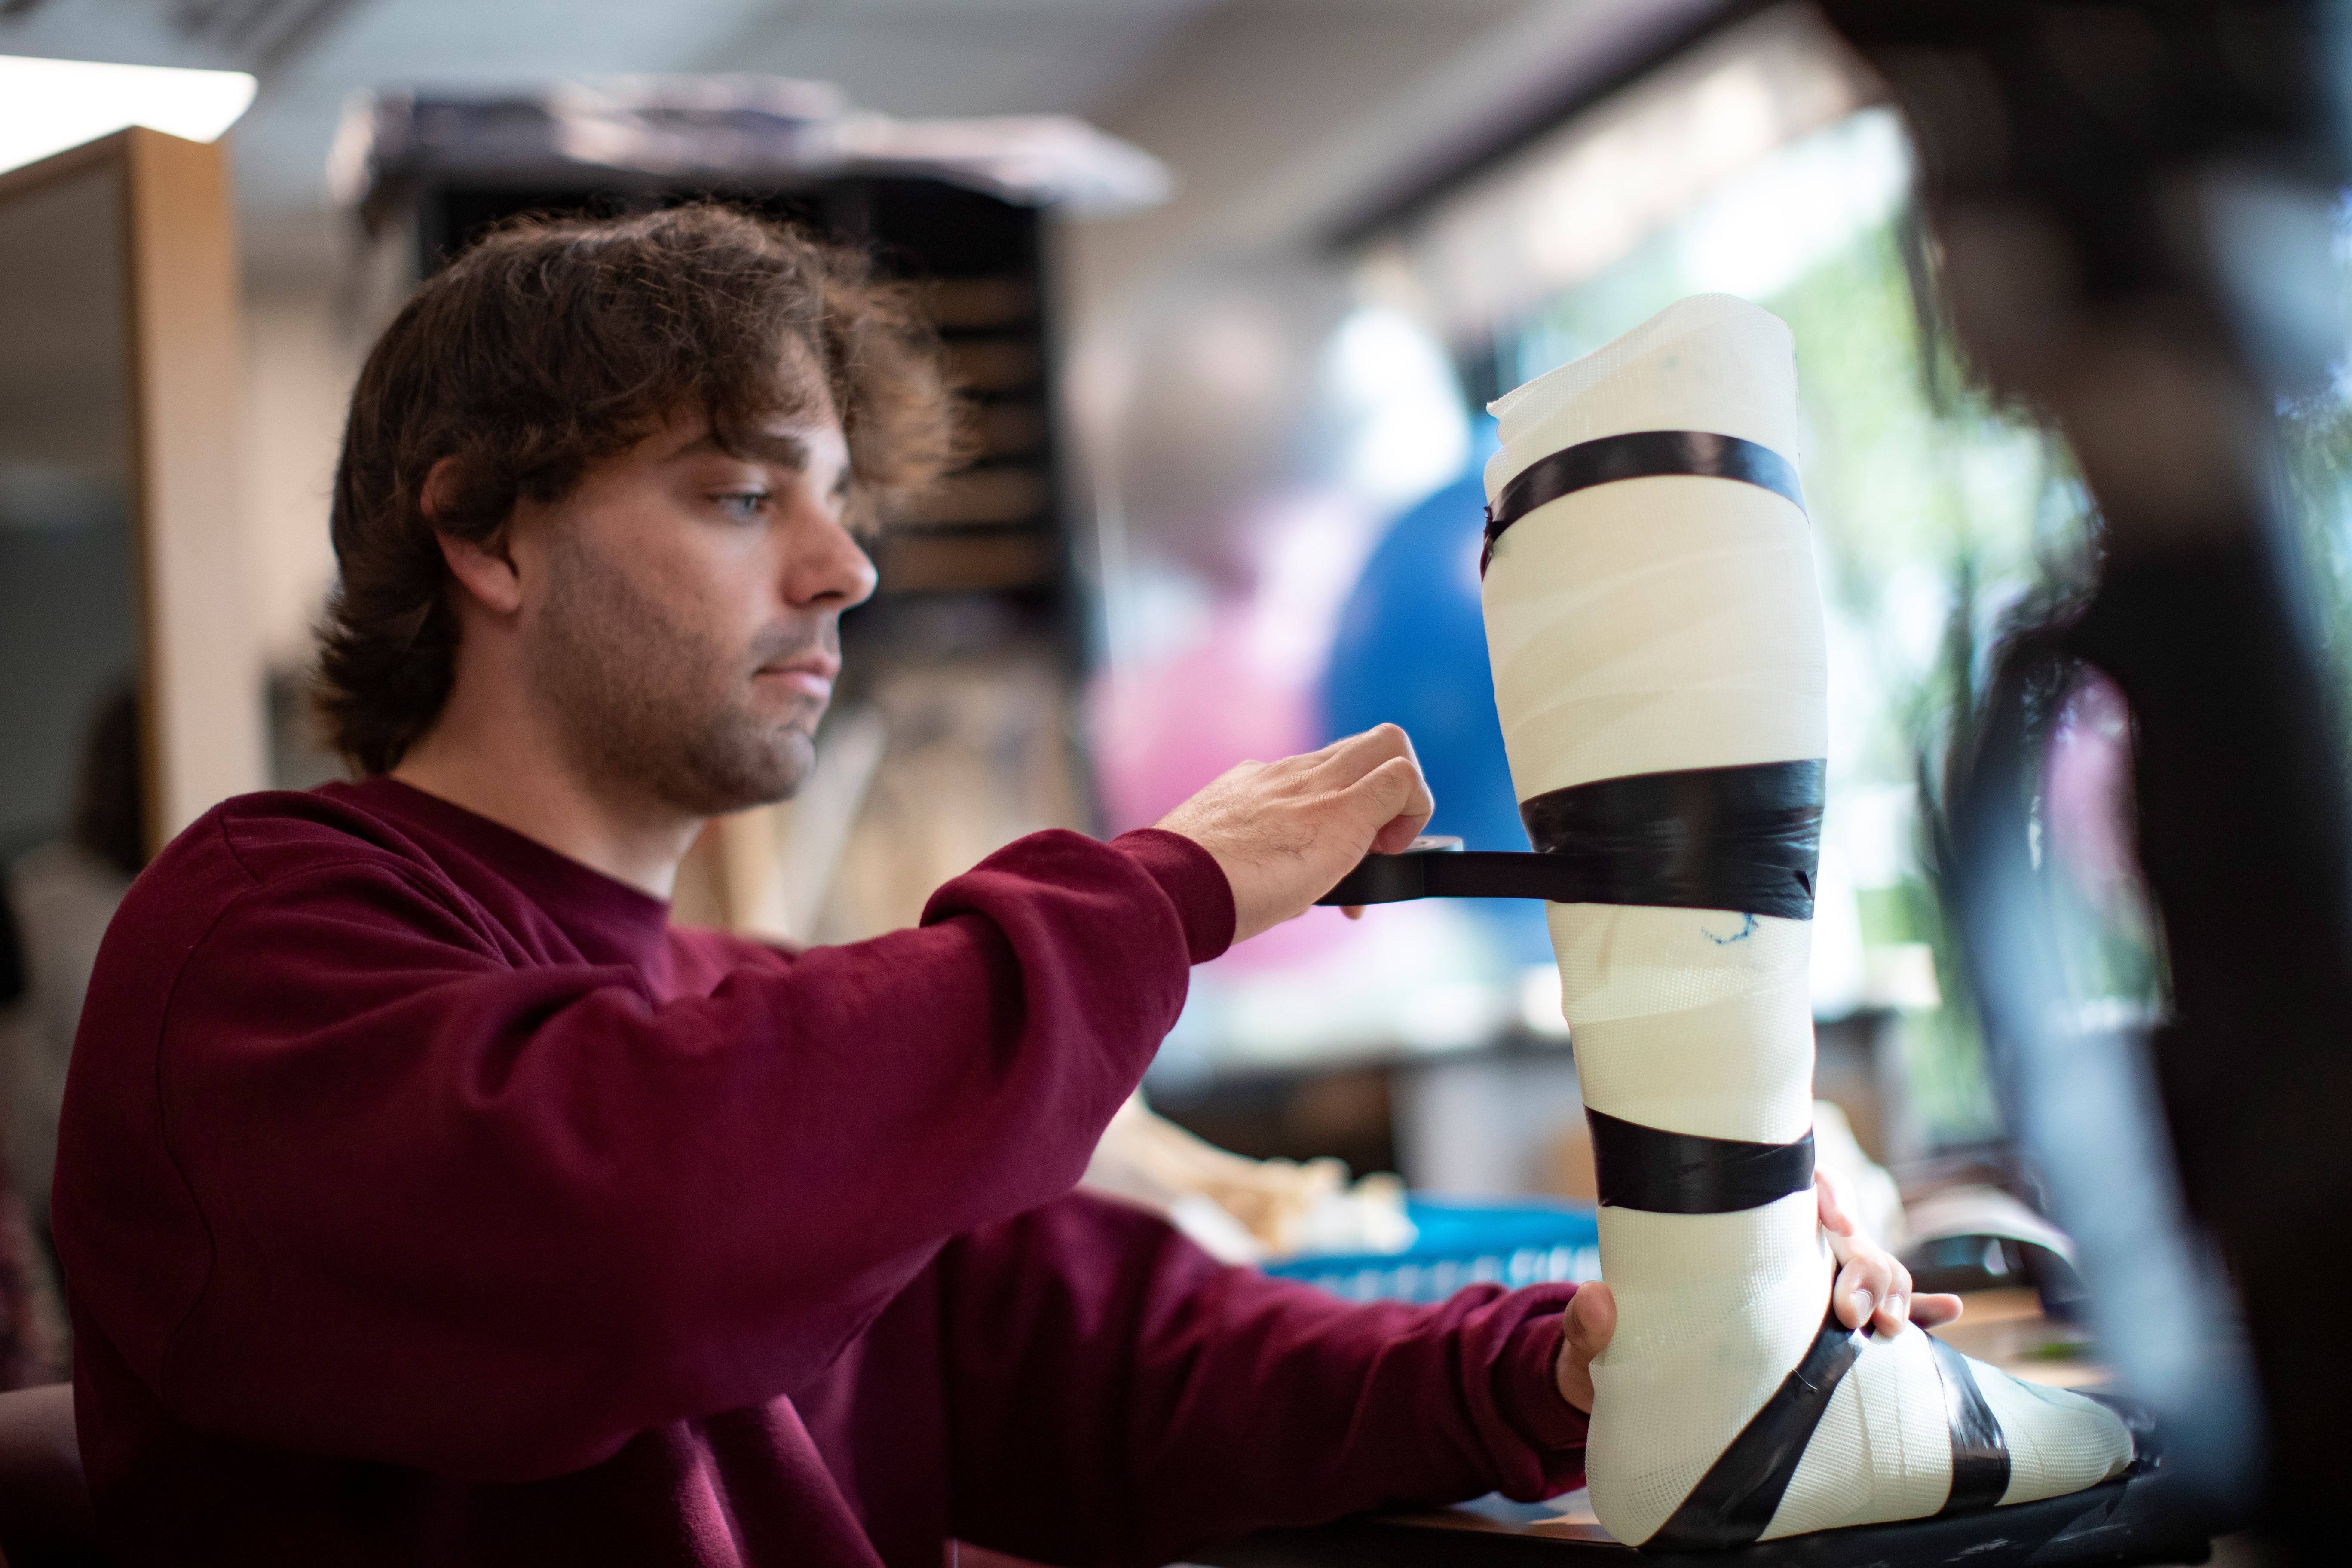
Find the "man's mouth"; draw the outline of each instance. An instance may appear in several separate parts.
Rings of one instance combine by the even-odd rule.
[[[839,668],[839,659],[823,655],[808,655],[761,666],[755,673],[755,679],[764,684],[793,691],[819,701],[829,700]]]

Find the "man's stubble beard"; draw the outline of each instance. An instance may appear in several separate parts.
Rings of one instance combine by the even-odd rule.
[[[731,653],[706,626],[680,616],[640,587],[635,577],[572,538],[562,538],[550,552],[550,594],[533,646],[532,675],[540,695],[552,710],[567,761],[597,788],[683,815],[709,817],[785,799],[796,790],[814,763],[813,738],[797,725],[759,716],[749,705],[751,670],[761,663],[805,650],[790,645]]]

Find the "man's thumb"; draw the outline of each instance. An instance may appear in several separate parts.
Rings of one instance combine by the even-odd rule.
[[[1613,1297],[1604,1283],[1593,1282],[1581,1286],[1568,1306],[1565,1333],[1570,1354],[1586,1363],[1605,1350],[1613,1333],[1615,1317]]]

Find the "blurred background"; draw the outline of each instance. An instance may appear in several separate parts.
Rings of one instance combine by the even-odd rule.
[[[75,229],[57,192],[1,184],[0,463],[0,858],[13,868],[15,1029],[71,1032],[70,929],[92,933],[146,847],[232,787],[305,787],[337,774],[303,708],[313,621],[333,573],[325,515],[343,404],[360,354],[404,293],[488,224],[520,211],[617,212],[712,193],[873,243],[889,268],[924,280],[973,410],[981,456],[886,535],[880,595],[846,627],[849,668],[800,799],[713,827],[681,883],[679,914],[804,943],[851,941],[913,921],[930,889],[1000,844],[1048,825],[1107,834],[1146,825],[1236,760],[1297,752],[1386,720],[1412,732],[1439,801],[1433,827],[1478,848],[1525,849],[1495,719],[1475,589],[1489,398],[1602,344],[1683,294],[1722,289],[1777,311],[1795,331],[1807,426],[1802,464],[1830,629],[1832,746],[1813,969],[1821,1097],[1915,1205],[1959,1190],[2013,1205],[1948,1220],[1977,1282],[2049,1271],[2033,1175],[2013,1153],[1951,938],[1935,825],[1944,766],[2003,625],[2081,588],[2096,554],[2084,492],[2063,442],[1970,391],[1940,322],[1935,249],[1913,205],[1913,149],[1884,85],[1809,6],[1689,0],[0,0],[0,55],[233,74],[119,79],[120,112],[77,88],[48,120],[0,101],[17,165],[130,122],[222,143],[223,342],[190,405],[228,432],[200,569],[210,627],[194,646],[158,608],[175,558],[155,543],[157,435],[122,435],[124,346],[162,331],[119,286],[195,217],[160,197],[123,233],[95,205]],[[1144,1088],[1156,1112],[1239,1154],[1398,1173],[1411,1188],[1469,1197],[1591,1196],[1591,1157],[1539,905],[1435,901],[1309,915],[1204,967]],[[2047,767],[2049,861],[2071,889],[2070,971],[2084,1005],[2124,1020],[2153,1016],[2162,969],[2128,851],[2127,723],[2111,691],[2074,692]],[[2339,380],[2283,408],[2330,667],[2352,674],[2337,627],[2352,576],[2352,406]],[[187,785],[126,763],[132,731],[191,757]],[[39,1129],[12,1135],[38,1222]],[[93,411],[61,437],[68,386]],[[167,123],[172,82],[203,101]],[[217,673],[189,696],[183,657]]]
[[[364,344],[411,285],[486,224],[520,210],[618,210],[711,190],[867,238],[933,290],[987,455],[890,537],[881,600],[859,615],[819,778],[801,802],[715,837],[682,898],[687,912],[811,942],[851,940],[911,921],[930,889],[1000,843],[1048,824],[1113,832],[1147,824],[1237,759],[1286,754],[1386,720],[1412,732],[1440,801],[1433,828],[1485,848],[1524,848],[1492,707],[1475,590],[1487,399],[1602,343],[1684,293],[1724,289],[1766,304],[1795,330],[1809,423],[1804,467],[1832,627],[1835,745],[1814,972],[1823,1093],[1882,1162],[1999,1153],[2000,1130],[1922,853],[1921,797],[1990,626],[2082,552],[2081,499],[2063,449],[1963,394],[1931,331],[1904,129],[1868,71],[1806,8],[1594,0],[1002,0],[452,5],[434,0],[16,0],[0,9],[0,54],[246,71],[257,89],[231,137],[242,343],[238,541],[271,784],[303,787],[340,771],[311,740],[302,702],[312,623],[332,573],[324,516],[343,399]],[[1354,924],[1324,909],[1206,967],[1146,1087],[1160,1111],[1252,1155],[1328,1156],[1458,1194],[1591,1193],[1578,1097],[1538,905],[1385,906]],[[9,660],[69,657],[86,678],[60,701],[0,812],[0,853],[14,857],[61,834],[81,716],[131,668],[59,649],[50,621],[89,628],[30,572],[0,575],[42,603],[8,606]],[[74,488],[36,459],[9,468],[0,551],[59,550],[87,497],[40,510],[23,492]],[[86,575],[121,576],[88,527]]]

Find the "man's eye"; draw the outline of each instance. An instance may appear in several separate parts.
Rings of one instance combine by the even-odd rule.
[[[724,493],[714,498],[720,509],[738,521],[749,521],[757,518],[770,499],[771,492],[760,490]]]

